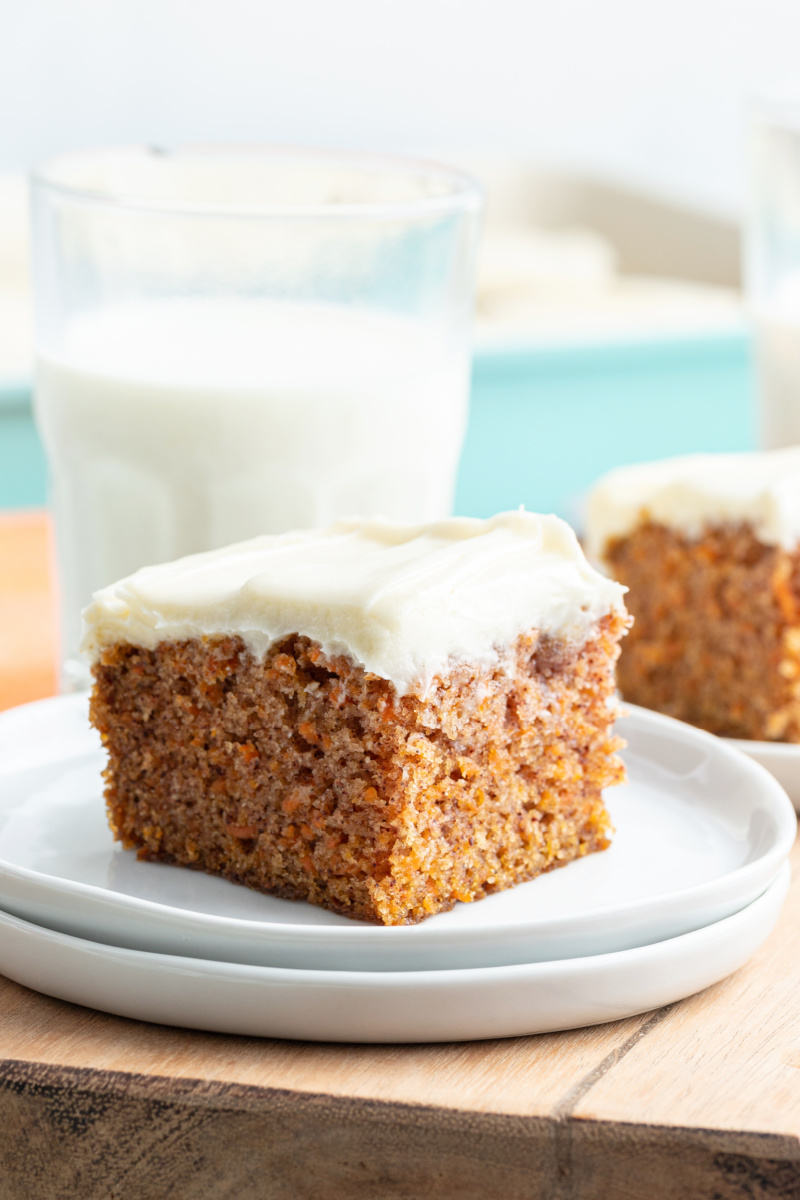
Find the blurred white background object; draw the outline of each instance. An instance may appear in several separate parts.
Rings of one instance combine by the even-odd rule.
[[[641,334],[660,327],[722,329],[740,319],[730,288],[738,286],[738,226],[744,198],[743,135],[746,98],[769,81],[796,77],[800,8],[795,0],[566,0],[296,0],[38,0],[0,0],[0,110],[7,116],[0,146],[0,172],[19,172],[55,152],[99,144],[249,141],[380,150],[428,155],[471,166],[490,188],[489,234],[484,249],[479,319],[490,342],[499,329],[558,338],[567,325],[574,337],[598,327],[622,336],[634,323]],[[19,326],[21,308],[11,300],[0,246],[0,330]],[[19,335],[0,337],[0,359],[25,362]],[[513,240],[520,258],[509,275]],[[677,279],[702,285],[688,289],[666,281]],[[9,209],[0,193],[0,225]]]
[[[540,170],[492,157],[452,153],[442,155],[478,177],[488,192],[488,211],[480,259],[476,316],[476,340],[479,348],[503,350],[519,346],[550,346],[554,344],[741,333],[744,323],[739,288],[739,230],[736,222],[615,185],[568,174]]]
[[[102,143],[249,140],[423,152],[445,147],[491,146],[509,157],[609,179],[720,214],[738,215],[743,191],[740,151],[743,96],[763,81],[796,75],[800,6],[792,0],[561,0],[280,0],[20,0],[1,0],[0,109],[5,116],[0,169],[19,168],[60,150]]]
[[[758,425],[761,445],[768,449],[797,444],[800,439],[800,87],[765,95],[753,107],[750,125],[750,202],[746,232],[747,289],[750,313],[753,319],[758,377]]]

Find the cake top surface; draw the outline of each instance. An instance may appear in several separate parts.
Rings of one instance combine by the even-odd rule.
[[[599,618],[611,611],[623,611],[623,588],[589,566],[571,528],[559,518],[520,511],[501,514],[488,520],[454,518],[423,526],[402,526],[378,519],[343,521],[327,529],[268,536],[142,570],[96,593],[84,613],[84,653],[95,660],[105,647],[122,641],[152,649],[160,642],[237,633],[256,655],[284,636],[299,632],[320,643],[326,654],[345,654],[369,671],[393,682],[401,694],[425,690],[433,677],[461,660],[489,665],[501,649],[530,628],[572,639],[584,639]]]
[[[783,449],[751,453],[695,454],[617,468],[600,479],[588,497],[586,513],[587,550],[592,558],[601,559],[608,540],[628,535],[638,525],[647,520],[679,530],[694,538],[707,526],[741,522],[750,524],[757,537],[766,544],[794,548],[800,539],[800,446]]]

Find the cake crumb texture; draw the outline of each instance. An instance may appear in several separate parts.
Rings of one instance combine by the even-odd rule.
[[[521,882],[609,844],[610,823],[601,792],[625,776],[614,734],[614,666],[628,618],[616,611],[601,619],[587,642],[578,645],[534,632],[521,636],[493,668],[457,665],[446,677],[437,676],[425,695],[399,695],[392,684],[341,657],[325,656],[318,643],[298,634],[284,638],[256,658],[237,635],[159,643],[153,650],[122,642],[105,648],[95,665],[91,715],[109,754],[105,795],[114,836],[145,859],[194,867],[279,896],[302,899],[357,919],[389,925],[408,924]]]
[[[610,541],[604,552],[612,576],[629,587],[627,602],[635,621],[619,661],[618,678],[624,699],[681,719],[719,735],[749,739],[800,742],[800,553],[761,542],[750,525],[742,522],[707,527],[698,537],[647,520],[627,536]]]

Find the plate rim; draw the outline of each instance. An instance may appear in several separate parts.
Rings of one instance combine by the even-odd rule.
[[[463,984],[576,974],[591,968],[629,964],[638,960],[658,960],[671,949],[690,947],[696,942],[714,941],[723,926],[727,932],[757,915],[781,893],[781,908],[792,879],[791,866],[787,858],[781,865],[776,875],[762,893],[747,905],[732,914],[694,930],[639,946],[596,954],[515,964],[377,972],[360,970],[286,967],[243,963],[170,954],[151,950],[139,950],[64,933],[11,914],[0,907],[0,927],[9,924],[36,931],[46,940],[69,946],[75,943],[81,951],[111,956],[133,964],[152,963],[165,969],[171,963],[176,970],[191,969],[210,978],[286,984],[355,986],[375,991],[409,989],[422,983]]]
[[[575,924],[576,913],[564,914],[538,922],[538,929],[531,929],[531,923],[500,922],[474,927],[441,928],[424,923],[399,927],[360,923],[341,925],[281,922],[219,915],[187,909],[42,872],[0,859],[0,878],[15,878],[52,896],[66,895],[90,901],[102,900],[103,906],[191,925],[217,935],[227,933],[268,938],[275,942],[310,943],[321,938],[330,945],[364,942],[379,936],[387,947],[392,944],[451,945],[483,938],[559,934],[561,928]],[[600,906],[582,915],[582,921],[603,922],[634,910],[644,915],[656,913],[666,901],[677,901],[689,894],[702,901],[725,880],[729,886],[741,885],[743,891],[751,877],[763,873],[773,880],[794,841],[797,832],[795,811],[785,791],[765,767],[715,735],[651,710],[625,703],[620,710],[620,719],[633,718],[660,731],[671,730],[683,740],[696,743],[736,762],[771,799],[778,828],[774,843],[765,854],[720,876],[657,896]],[[38,700],[0,713],[0,734],[5,723],[23,715],[50,709],[67,709],[87,703],[89,693],[83,692]]]
[[[767,741],[755,739],[744,739],[724,737],[718,739],[749,757],[751,752],[768,756],[772,754],[777,758],[796,759],[800,764],[800,743],[796,743],[777,741]]]

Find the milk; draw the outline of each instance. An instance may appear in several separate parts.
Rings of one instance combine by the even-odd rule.
[[[449,514],[467,413],[468,356],[464,345],[398,317],[337,308],[230,298],[121,304],[74,318],[56,350],[38,355],[35,411],[50,460],[62,608],[62,660],[69,660],[67,686],[86,681],[77,659],[81,612],[93,591],[141,567],[265,533],[325,525],[345,515],[380,515],[412,523],[436,519]]]

